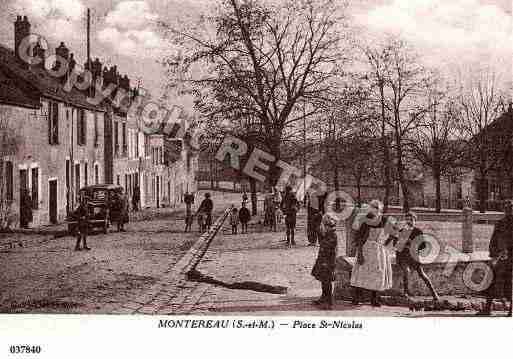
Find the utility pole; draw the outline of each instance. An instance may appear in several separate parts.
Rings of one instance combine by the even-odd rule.
[[[305,208],[307,203],[306,194],[306,100],[304,100],[303,105],[303,197],[303,201]]]

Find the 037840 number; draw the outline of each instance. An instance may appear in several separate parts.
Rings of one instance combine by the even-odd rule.
[[[37,345],[11,345],[9,348],[10,353],[13,354],[37,354],[41,353],[41,347]]]

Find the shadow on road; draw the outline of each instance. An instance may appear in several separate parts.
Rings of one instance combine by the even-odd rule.
[[[189,281],[198,282],[216,285],[230,289],[245,290],[250,290],[260,292],[275,294],[287,294],[287,287],[279,286],[274,286],[266,284],[256,282],[246,281],[244,282],[226,283],[211,277],[207,276],[196,270],[188,272],[187,277]]]

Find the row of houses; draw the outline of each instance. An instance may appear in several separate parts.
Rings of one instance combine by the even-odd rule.
[[[19,224],[22,193],[29,192],[32,204],[34,226],[61,222],[77,204],[77,195],[80,188],[94,184],[112,183],[123,186],[130,199],[138,191],[141,207],[176,206],[183,198],[185,191],[195,191],[194,170],[197,161],[180,138],[170,138],[159,133],[149,135],[140,130],[138,112],[127,111],[131,103],[137,100],[138,90],[130,86],[130,80],[127,75],[121,76],[116,66],[106,67],[98,59],[86,61],[84,67],[90,71],[96,86],[84,90],[64,88],[76,64],[74,56],[62,42],[54,52],[69,63],[68,69],[59,77],[47,70],[42,60],[39,64],[30,64],[21,58],[20,53],[0,44],[0,206],[1,224],[15,226]],[[15,50],[30,33],[31,26],[27,17],[18,16],[14,24],[14,42]],[[115,90],[98,104],[89,100],[95,96],[95,88],[102,89],[111,85]],[[36,46],[29,51],[43,59],[48,56],[41,47]],[[121,106],[119,102],[114,100],[118,94],[123,94],[125,103]],[[52,70],[59,70],[58,62]]]

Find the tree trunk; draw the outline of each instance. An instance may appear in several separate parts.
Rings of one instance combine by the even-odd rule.
[[[270,154],[275,157],[275,162],[271,163],[269,167],[269,175],[267,179],[267,181],[271,188],[276,186],[279,179],[281,173],[281,169],[276,165],[280,158],[281,153],[280,148],[280,141],[275,141],[269,146],[270,152]]]
[[[398,139],[396,144],[397,148],[397,167],[399,179],[401,185],[401,189],[403,194],[403,212],[405,213],[409,212],[410,208],[409,197],[409,192],[408,185],[406,181],[404,170],[402,154],[402,147],[400,143],[400,139]]]
[[[334,167],[334,179],[333,177],[334,184],[334,188],[337,193],[340,189],[339,172],[338,165],[335,163],[333,167]],[[341,207],[341,202],[340,204],[341,199],[337,195],[335,202],[335,210],[338,211],[339,211]]]
[[[257,215],[257,200],[256,185],[256,181],[255,179],[250,177],[249,180],[250,184],[251,198],[252,210],[252,214],[253,216]]]
[[[486,177],[486,172],[482,171],[481,171],[480,175],[478,191],[479,203],[479,209],[480,213],[485,213],[487,209],[487,191],[488,189]]]
[[[440,171],[439,169],[435,169],[434,173],[435,185],[435,197],[436,195],[435,204],[435,211],[438,213],[442,212],[441,211],[441,176]]]
[[[357,178],[357,200],[358,206],[361,206],[362,201],[361,198],[361,179],[359,178]]]
[[[388,210],[391,186],[390,165],[390,155],[388,146],[388,142],[386,134],[386,125],[385,121],[386,117],[385,109],[384,84],[380,84],[381,110],[382,121],[381,125],[382,125],[381,131],[383,147],[384,161],[384,176],[385,194],[383,200],[384,207],[384,211]]]

